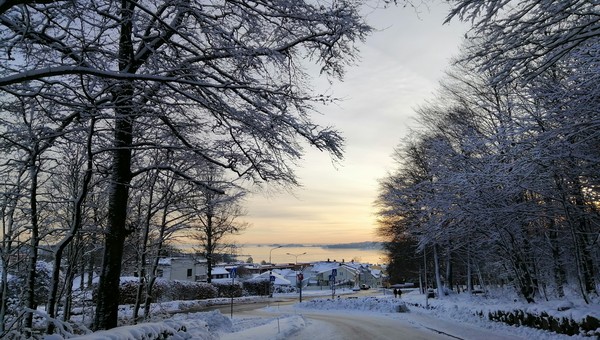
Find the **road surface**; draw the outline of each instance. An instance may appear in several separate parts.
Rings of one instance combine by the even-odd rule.
[[[242,318],[255,317],[272,318],[284,315],[297,314],[302,316],[305,321],[305,326],[283,338],[292,340],[319,339],[338,340],[348,340],[409,339],[413,340],[460,339],[510,340],[520,339],[512,335],[505,335],[468,324],[462,324],[455,321],[441,320],[422,313],[406,313],[392,314],[345,311],[326,311],[320,310],[298,309],[291,307],[297,300],[287,301],[281,300],[268,303],[259,303],[234,305],[234,318]],[[230,333],[221,335],[221,340],[229,340],[252,339],[254,335],[244,335],[244,333]],[[222,305],[219,309],[226,315],[231,311]],[[263,337],[267,339],[284,339],[276,334],[271,337]],[[267,310],[260,309],[267,306],[274,307]],[[364,292],[359,295],[368,295]]]

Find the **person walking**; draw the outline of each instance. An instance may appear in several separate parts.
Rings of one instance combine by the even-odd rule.
[[[393,291],[394,295],[394,298],[397,298],[398,292],[398,291],[395,287]]]

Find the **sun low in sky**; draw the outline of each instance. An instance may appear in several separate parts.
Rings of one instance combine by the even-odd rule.
[[[322,115],[314,119],[323,125],[331,125],[338,129],[346,139],[345,156],[340,163],[333,164],[329,155],[307,147],[305,156],[296,172],[303,186],[289,192],[257,192],[251,195],[245,204],[248,214],[242,219],[251,225],[236,241],[242,244],[299,243],[346,243],[378,240],[375,230],[377,226],[373,203],[377,195],[378,181],[395,167],[391,157],[394,149],[407,134],[409,126],[413,125],[414,109],[432,97],[439,81],[450,64],[450,58],[457,53],[467,28],[466,24],[454,22],[448,25],[442,25],[449,8],[439,1],[419,8],[399,7],[372,10],[367,13],[367,21],[379,31],[374,33],[361,48],[361,60],[358,65],[348,69],[344,82],[336,82],[331,85],[321,79],[315,79],[316,87],[343,99],[340,103],[320,108]]]

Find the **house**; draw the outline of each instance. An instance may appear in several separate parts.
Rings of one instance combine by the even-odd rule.
[[[347,266],[343,263],[333,262],[315,262],[303,270],[304,280],[310,286],[330,286],[333,278],[331,274],[336,273],[334,280],[336,285],[351,285],[356,281],[357,273],[354,268]]]
[[[191,281],[206,281],[207,277],[207,265],[205,259],[196,259],[189,257],[171,257],[167,258],[160,258],[157,270],[157,276],[168,280]],[[214,268],[213,273],[214,275]]]
[[[291,284],[290,280],[286,279],[282,274],[277,271],[273,270],[275,271],[268,272],[264,272],[251,279],[254,280],[271,280],[270,276],[274,276],[274,281],[272,281],[274,286],[290,286]]]
[[[211,274],[211,281],[216,280],[225,279],[229,279],[230,277],[230,272],[224,267],[218,266],[214,266],[216,267],[212,267]]]

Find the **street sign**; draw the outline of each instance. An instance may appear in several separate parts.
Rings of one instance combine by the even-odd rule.
[[[270,281],[273,282],[275,281],[275,276],[271,275],[270,277]]]
[[[232,278],[235,278],[237,274],[237,267],[232,267],[234,268],[231,268],[230,274]]]
[[[337,277],[337,269],[332,269],[332,274],[331,275],[335,277],[336,275]]]
[[[302,281],[303,279],[303,275],[304,274],[300,273],[298,274],[297,275],[297,280]]]

